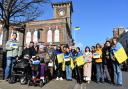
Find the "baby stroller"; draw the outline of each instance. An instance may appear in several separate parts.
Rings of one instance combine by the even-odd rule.
[[[31,69],[29,61],[29,55],[25,55],[23,59],[20,59],[15,62],[13,68],[11,75],[8,81],[10,84],[14,83],[18,81],[23,85],[27,83],[27,81],[31,76]]]
[[[36,86],[39,85],[40,87],[44,87],[43,86],[47,81],[46,80],[45,73],[46,69],[46,65],[41,63],[40,58],[38,57],[36,57],[32,59],[31,66],[32,72],[32,76],[30,80],[28,80],[28,86],[32,86],[32,85]]]

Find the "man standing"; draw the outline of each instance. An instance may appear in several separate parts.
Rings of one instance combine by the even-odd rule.
[[[5,49],[6,49],[7,55],[6,54],[7,57],[6,62],[5,75],[5,80],[7,80],[12,72],[13,64],[16,60],[16,58],[20,56],[21,54],[21,46],[20,48],[19,44],[17,40],[16,41],[17,35],[18,34],[14,33],[13,32],[12,37],[9,41],[7,41]]]
[[[122,46],[118,41],[117,38],[113,38],[112,41],[112,45],[110,53],[110,57],[111,57],[114,71],[115,84],[118,86],[122,86],[123,85],[123,81],[121,68],[121,64],[118,62],[116,57],[114,53],[115,52],[117,51],[119,47],[123,47]]]

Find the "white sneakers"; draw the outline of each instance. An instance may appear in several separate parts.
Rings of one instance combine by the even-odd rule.
[[[61,78],[60,76],[59,80],[63,80],[62,76]]]
[[[56,80],[63,80],[63,78],[61,76],[60,78],[58,77],[57,76]]]
[[[59,80],[58,76],[56,79],[57,80]]]

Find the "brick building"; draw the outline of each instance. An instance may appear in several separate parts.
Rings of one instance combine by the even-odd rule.
[[[24,43],[26,44],[30,42],[31,41],[35,42],[36,43],[44,43],[46,45],[50,43],[59,44],[66,44],[71,45],[73,44],[72,31],[72,21],[71,23],[72,19],[71,20],[72,16],[73,10],[72,2],[63,2],[59,3],[52,3],[52,7],[54,11],[54,15],[53,19],[45,20],[36,21],[32,21],[28,23],[26,23],[25,34],[25,39]]]
[[[71,1],[67,1],[69,2],[53,3],[52,2],[52,6],[54,13],[53,12],[54,16],[52,19],[46,20],[41,20],[33,21],[26,23],[24,28],[20,26],[13,26],[15,25],[10,26],[9,33],[9,37],[10,39],[11,35],[14,31],[17,32],[18,36],[18,39],[22,47],[25,44],[30,43],[28,42],[32,41],[36,43],[42,43],[46,45],[51,44],[49,43],[60,44],[66,44],[71,45],[73,44],[72,31],[72,20],[73,6]],[[2,39],[2,30],[1,28],[3,27],[0,27],[0,39]],[[2,45],[2,40],[0,40],[0,45]]]

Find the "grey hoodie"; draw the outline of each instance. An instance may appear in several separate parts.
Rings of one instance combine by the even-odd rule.
[[[17,40],[12,40],[12,39],[8,41],[7,41],[6,45],[7,57],[13,57],[20,56],[22,52],[22,49],[20,45]]]

